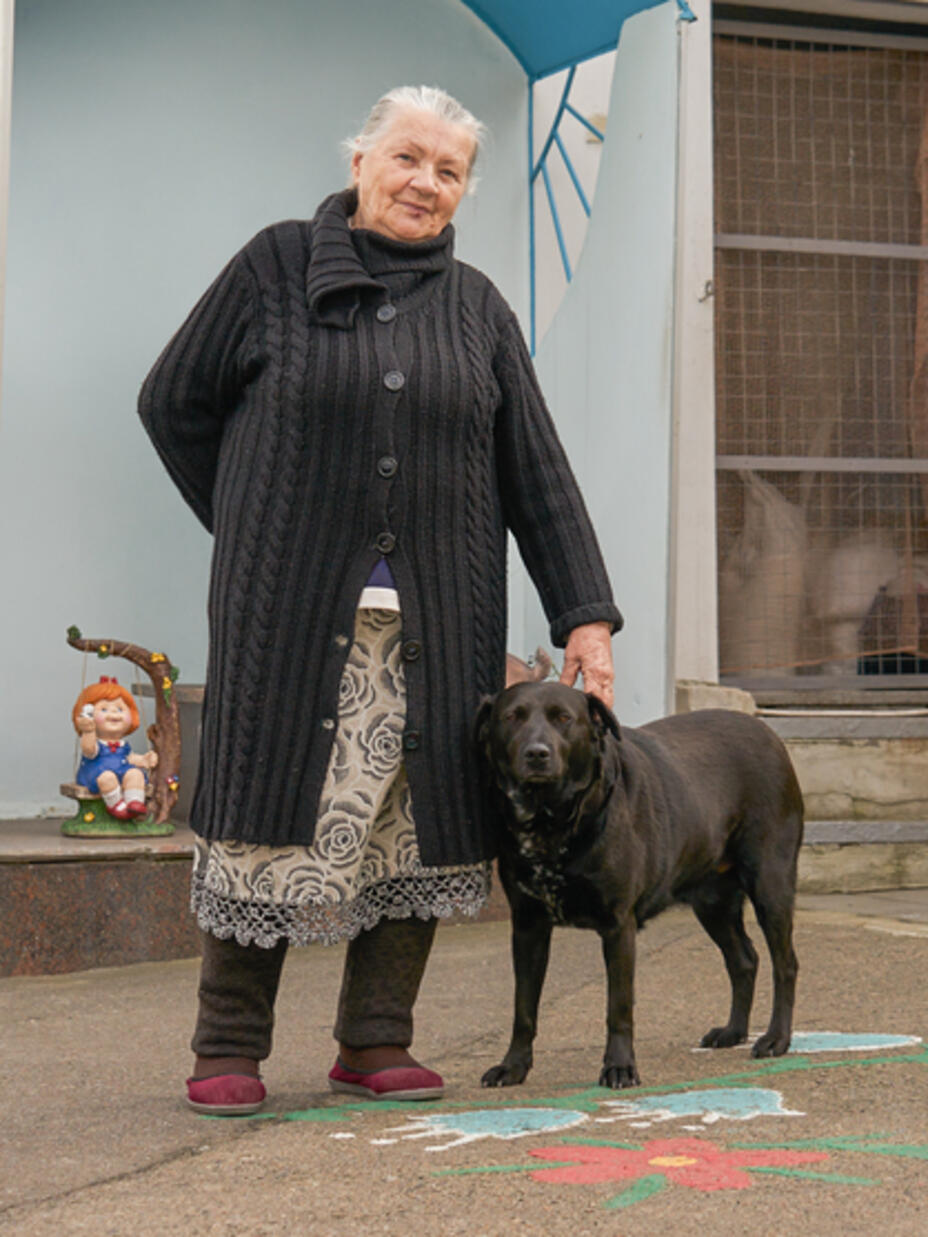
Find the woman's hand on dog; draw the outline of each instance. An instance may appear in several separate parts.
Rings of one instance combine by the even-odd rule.
[[[566,645],[563,668],[560,678],[560,683],[573,687],[579,675],[583,675],[583,689],[598,697],[610,710],[613,706],[613,692],[614,672],[611,648],[611,625],[603,620],[579,626],[571,631]]]

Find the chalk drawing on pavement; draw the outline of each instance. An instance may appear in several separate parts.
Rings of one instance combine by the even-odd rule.
[[[798,1031],[793,1033],[788,1055],[803,1055],[811,1053],[872,1051],[916,1046],[922,1042],[922,1038],[915,1035],[884,1033],[852,1033],[825,1031],[806,1032]],[[755,1030],[744,1044],[736,1046],[736,1050],[748,1050],[753,1042],[762,1032]],[[710,1048],[696,1047],[691,1050],[698,1053],[708,1053],[718,1051]]]
[[[754,1087],[718,1087],[622,1100],[604,1101],[603,1107],[611,1112],[609,1116],[594,1118],[598,1124],[627,1120],[636,1128],[647,1128],[653,1123],[696,1117],[704,1125],[709,1125],[724,1119],[741,1121],[770,1116],[804,1116],[802,1112],[784,1108],[781,1094],[776,1090]]]
[[[533,1181],[549,1184],[599,1186],[615,1183],[621,1192],[604,1198],[602,1205],[609,1209],[624,1208],[641,1203],[664,1188],[673,1187],[702,1191],[741,1190],[777,1177],[830,1186],[877,1186],[881,1179],[837,1172],[836,1156],[851,1151],[856,1157],[872,1155],[877,1161],[889,1157],[928,1163],[928,1146],[892,1142],[884,1135],[869,1137],[846,1136],[767,1143],[738,1143],[727,1147],[699,1138],[652,1139],[642,1144],[618,1142],[568,1135],[560,1144],[529,1149],[529,1162],[507,1165],[498,1164],[443,1170],[439,1175],[453,1176],[499,1172],[524,1173]]]
[[[818,1071],[856,1070],[873,1066],[928,1067],[928,1051],[922,1038],[911,1034],[817,1032],[796,1032],[789,1056],[752,1063],[748,1071],[741,1062],[717,1077],[692,1080],[656,1094],[628,1095],[618,1100],[598,1085],[564,1095],[532,1099],[519,1109],[501,1104],[468,1110],[466,1102],[403,1113],[404,1124],[376,1131],[376,1136],[363,1139],[370,1146],[387,1147],[419,1139],[424,1151],[436,1153],[482,1140],[536,1138],[522,1162],[436,1168],[435,1176],[513,1173],[539,1183],[608,1187],[601,1205],[610,1209],[632,1207],[666,1189],[741,1190],[784,1178],[814,1186],[879,1186],[880,1178],[846,1174],[841,1168],[855,1169],[860,1156],[872,1157],[874,1166],[889,1157],[928,1168],[928,1145],[909,1145],[882,1134],[730,1142],[721,1137],[724,1127],[755,1118],[805,1116],[786,1106],[780,1091],[756,1085],[759,1081]],[[338,1123],[380,1110],[399,1118],[400,1103],[357,1101],[347,1104],[275,1114],[279,1120]],[[624,1132],[673,1122],[665,1138],[662,1130],[625,1142]],[[618,1138],[598,1137],[598,1123],[626,1123]],[[348,1151],[355,1135],[343,1130],[332,1133]],[[845,1060],[815,1058],[828,1053],[847,1055]],[[711,1127],[715,1142],[705,1137]]]
[[[438,1152],[486,1138],[508,1140],[533,1135],[559,1132],[586,1122],[588,1118],[586,1113],[569,1109],[533,1107],[529,1108],[503,1108],[485,1109],[455,1113],[427,1113],[409,1117],[406,1124],[386,1130],[386,1134],[398,1134],[402,1140],[443,1137],[451,1140],[426,1146],[425,1151]]]
[[[868,1051],[915,1046],[923,1041],[920,1036],[910,1035],[871,1033],[812,1032],[795,1032],[788,1052],[800,1054],[826,1052],[845,1052]]]

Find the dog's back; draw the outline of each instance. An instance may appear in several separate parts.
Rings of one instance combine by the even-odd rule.
[[[623,728],[623,741],[639,745],[651,763],[673,772],[675,780],[685,786],[687,798],[694,803],[696,810],[710,812],[715,819],[751,816],[775,819],[796,831],[796,846],[802,840],[803,798],[792,762],[782,741],[763,721],[751,715],[724,709],[706,709],[659,719],[635,730]]]
[[[647,803],[628,803],[633,821],[643,816],[650,839],[649,862],[651,878],[636,911],[640,923],[676,901],[693,902],[711,883],[713,873],[729,871],[741,888],[748,889],[754,872],[762,871],[784,891],[793,889],[803,830],[803,799],[793,765],[782,741],[767,725],[753,716],[728,710],[702,710],[658,720],[637,729],[622,728],[623,761],[636,767],[637,777],[625,781],[646,786]]]

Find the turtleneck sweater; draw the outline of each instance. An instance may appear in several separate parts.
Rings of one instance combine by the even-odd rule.
[[[278,845],[309,844],[335,734],[340,681],[349,651],[358,599],[377,562],[386,558],[400,596],[407,703],[403,750],[422,862],[430,866],[478,862],[495,851],[470,730],[478,703],[505,681],[507,528],[512,531],[549,619],[552,643],[562,648],[574,626],[598,620],[621,624],[589,518],[537,384],[517,320],[491,281],[453,256],[453,230],[416,245],[348,227],[356,196],[346,190],[325,200],[312,220],[277,223],[259,233],[229,262],[159,357],[140,391],[139,413],[170,474],[198,518],[214,535],[208,614],[210,636],[198,779],[190,824],[202,837]]]

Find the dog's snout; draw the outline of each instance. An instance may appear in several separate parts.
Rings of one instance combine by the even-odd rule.
[[[542,769],[549,763],[552,754],[549,746],[543,743],[537,742],[528,745],[524,750],[524,755],[526,762],[531,768],[538,769]]]

